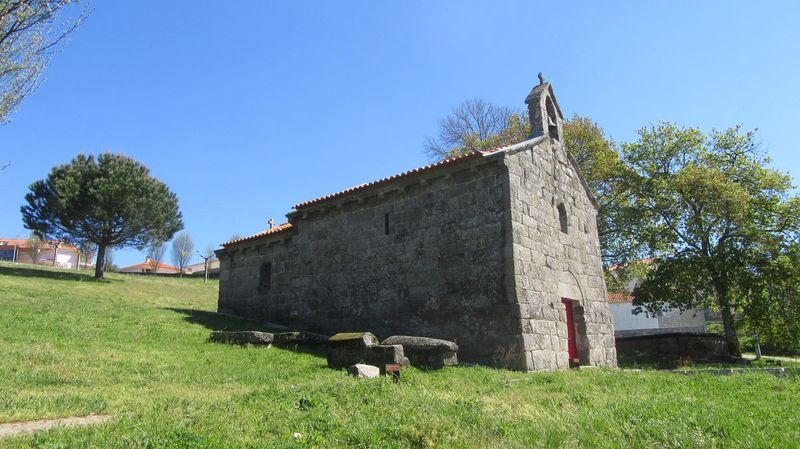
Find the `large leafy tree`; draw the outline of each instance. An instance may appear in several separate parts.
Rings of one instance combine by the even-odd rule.
[[[108,248],[130,246],[142,249],[155,241],[166,241],[183,228],[182,217],[179,211],[177,197],[163,183],[151,176],[147,168],[129,157],[108,153],[96,157],[80,155],[67,164],[54,167],[47,178],[34,182],[25,198],[27,203],[21,209],[25,227],[43,235],[70,242],[90,242],[97,245],[96,278],[103,278],[104,258]]]
[[[777,254],[782,254],[796,237],[800,215],[800,200],[792,194],[790,177],[769,167],[769,160],[760,150],[752,132],[743,132],[737,127],[706,135],[696,128],[682,129],[666,122],[640,129],[638,141],[623,146],[623,159],[632,171],[630,192],[643,217],[636,235],[655,259],[647,277],[634,291],[636,305],[654,312],[668,306],[684,309],[709,306],[720,310],[726,340],[731,355],[741,355],[735,319],[736,313],[748,310],[764,298],[751,280]],[[751,294],[743,294],[750,287]]]
[[[77,28],[86,16],[82,14],[67,21],[62,10],[78,2],[74,0],[0,0],[0,124],[5,123],[10,114],[19,103],[38,86],[40,77],[54,49],[66,36]]]
[[[642,218],[641,212],[633,202],[630,193],[630,179],[632,172],[620,158],[617,144],[606,136],[601,127],[588,117],[584,117],[576,115],[563,124],[564,144],[567,150],[575,159],[583,177],[592,191],[598,206],[598,234],[600,239],[602,257],[605,266],[622,265],[639,256],[642,248],[638,241],[632,237]]]

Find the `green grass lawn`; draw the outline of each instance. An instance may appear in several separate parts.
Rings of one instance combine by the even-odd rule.
[[[678,447],[800,447],[800,377],[780,378],[762,374],[715,377],[705,375],[685,376],[656,371],[636,372],[602,369],[530,374],[485,368],[449,368],[439,371],[403,370],[401,382],[395,383],[387,379],[358,380],[326,367],[325,359],[319,355],[276,348],[242,348],[206,342],[211,329],[253,329],[253,323],[214,316],[218,284],[204,285],[201,280],[109,275],[107,281],[95,282],[87,272],[59,271],[0,263],[0,422],[91,414],[114,414],[114,421],[94,427],[61,429],[0,441],[0,447],[83,448],[272,448],[295,447],[342,448],[393,448]]]

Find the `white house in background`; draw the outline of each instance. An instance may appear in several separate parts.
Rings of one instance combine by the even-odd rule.
[[[633,297],[630,293],[640,284],[641,280],[635,276],[631,276],[624,287],[626,292],[608,292],[608,301],[614,324],[616,337],[682,332],[691,333],[706,333],[707,312],[703,309],[694,309],[681,312],[680,310],[671,308],[653,315],[643,311],[639,314],[634,314]],[[612,276],[617,276],[622,267],[614,266],[610,268]],[[652,263],[652,259],[643,259],[634,263],[648,265]]]
[[[634,314],[633,296],[623,293],[608,293],[608,300],[615,331],[615,337],[620,337],[657,334],[680,332],[691,333],[706,333],[706,315],[704,309],[694,309],[681,312],[677,309],[669,309],[654,316],[644,311],[639,314]]]
[[[4,238],[0,237],[0,260],[30,264],[37,264],[62,268],[90,268],[94,265],[91,260],[87,261],[83,255],[80,256],[80,267],[79,266],[79,252],[77,247],[66,243],[51,240],[43,241],[34,257],[30,248],[28,239],[12,238]]]

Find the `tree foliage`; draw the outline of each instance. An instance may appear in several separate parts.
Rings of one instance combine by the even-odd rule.
[[[43,245],[42,239],[34,232],[31,232],[27,240],[27,246],[26,250],[31,259],[33,264],[37,264],[38,259],[38,255]]]
[[[80,155],[67,164],[54,167],[47,178],[34,182],[25,198],[27,203],[21,209],[25,227],[43,235],[69,242],[86,241],[96,244],[98,248],[95,276],[102,279],[105,253],[109,247],[133,246],[141,250],[156,241],[166,241],[184,227],[176,196],[167,186],[150,175],[148,169],[134,160],[125,156],[106,153],[97,157]]]
[[[46,66],[53,50],[67,35],[76,29],[85,18],[85,14],[81,14],[73,20],[65,20],[63,24],[58,22],[58,18],[64,18],[63,10],[77,2],[73,0],[0,0],[0,124],[7,122],[9,116],[21,101],[37,88],[41,74]]]
[[[97,252],[97,245],[88,241],[84,240],[82,241],[76,242],[77,251],[77,255],[76,268],[80,269],[81,260],[83,258],[84,264],[88,264]]]
[[[161,240],[155,240],[148,246],[147,251],[148,263],[153,274],[157,274],[160,266],[161,268],[165,253],[166,255],[167,246],[165,242]]]
[[[632,172],[620,158],[617,144],[606,136],[601,127],[588,117],[583,117],[576,114],[563,125],[564,144],[567,150],[575,159],[582,175],[593,193],[598,206],[598,234],[600,239],[603,262],[606,267],[626,265],[640,255],[641,247],[636,239],[630,238],[641,220],[641,213],[631,198],[630,180]]]
[[[188,232],[184,232],[175,237],[172,243],[171,253],[173,262],[178,268],[180,277],[182,277],[184,269],[189,263],[194,252],[194,243],[191,236]]]
[[[751,344],[757,342],[770,353],[789,354],[800,354],[800,245],[795,243],[776,254],[766,254],[759,260],[754,261],[755,268],[746,272],[742,283],[741,294],[743,298],[742,320],[743,340]]]
[[[792,195],[790,177],[769,167],[769,159],[761,152],[752,132],[743,132],[737,127],[707,135],[695,128],[682,129],[667,122],[640,129],[638,141],[623,146],[623,159],[633,172],[630,191],[636,206],[643,214],[640,227],[635,235],[655,259],[649,275],[634,291],[636,305],[653,312],[671,305],[683,309],[711,306],[721,311],[726,340],[732,355],[740,355],[740,349],[734,315],[751,307],[750,301],[759,298],[760,294],[745,295],[748,279],[762,269],[763,262],[783,252],[797,236],[800,201]]]
[[[424,147],[427,154],[435,159],[445,159],[478,150],[486,150],[522,141],[529,135],[530,129],[526,114],[508,107],[495,105],[479,98],[475,98],[464,102],[455,108],[444,118],[440,120],[438,133],[435,138],[427,138]]]
[[[103,272],[115,272],[119,271],[119,267],[115,264],[114,260],[114,256],[113,247],[106,248],[104,257],[102,262],[103,264]]]

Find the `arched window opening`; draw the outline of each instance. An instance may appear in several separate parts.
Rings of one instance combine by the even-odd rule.
[[[559,217],[560,229],[562,233],[568,233],[568,225],[567,214],[566,209],[563,203],[559,203],[557,207]]]
[[[549,137],[556,140],[560,140],[559,132],[558,131],[557,118],[555,108],[551,98],[548,96],[546,99],[546,109],[547,117],[548,133]]]

